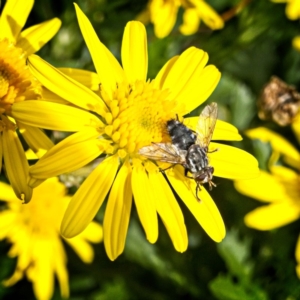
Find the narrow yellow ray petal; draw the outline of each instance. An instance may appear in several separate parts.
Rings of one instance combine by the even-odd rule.
[[[104,220],[103,224],[104,236],[104,243],[107,254],[110,260],[114,260],[123,252],[125,245],[126,238],[130,217],[132,201],[131,176],[131,167],[127,161],[123,165],[118,173],[111,190],[105,212]]]
[[[74,134],[65,139],[50,149],[34,166],[30,167],[30,176],[36,179],[43,179],[74,171],[84,166],[100,155],[104,151],[100,140],[96,139],[99,133],[96,129],[87,130],[81,131]]]
[[[123,68],[127,76],[129,83],[133,83],[137,80],[146,81],[148,66],[147,40],[145,26],[141,23],[137,21],[128,22],[125,28],[122,43],[122,62]]]
[[[38,253],[32,254],[32,255],[37,257],[34,268],[35,272],[36,272],[32,279],[33,283],[34,294],[37,295],[37,299],[50,299],[53,294],[54,285],[53,260],[52,256],[56,254],[53,253],[53,246],[48,240],[44,239],[37,239],[37,237],[34,241],[35,248],[34,249],[35,251],[43,253],[43,259],[38,259]],[[59,260],[60,255],[55,255]]]
[[[36,154],[39,157],[43,156],[46,152],[48,150],[54,146],[53,142],[52,142],[42,130],[36,127],[29,126],[20,122],[16,122],[22,135],[28,145]]]
[[[97,35],[93,27],[88,19],[81,10],[75,2],[74,4],[80,28],[83,36],[92,58],[93,62],[101,83],[109,96],[112,96],[112,93],[116,88],[117,83],[123,83],[126,79],[124,72],[119,63],[109,50],[102,44]]]
[[[39,127],[52,130],[65,131],[72,131],[70,132],[78,131],[83,129],[87,126],[98,127],[102,127],[102,122],[94,115],[90,113],[75,107],[67,106],[62,104],[44,101],[29,100],[20,102],[12,104],[12,116],[17,120],[25,124],[30,126]]]
[[[65,299],[69,298],[69,281],[68,272],[66,266],[66,261],[65,257],[66,255],[62,244],[60,241],[56,243],[59,245],[59,249],[54,249],[53,253],[58,253],[56,254],[63,258],[59,260],[55,259],[54,261],[55,265],[55,270],[57,277],[61,293],[62,298],[66,298]]]
[[[214,9],[210,6],[204,1],[191,0],[192,3],[195,7],[199,15],[199,16],[208,27],[214,30],[218,29],[222,29],[224,26],[224,22],[223,20]]]
[[[254,178],[259,176],[259,172],[258,163],[255,157],[243,150],[230,146],[213,142],[212,142],[209,147],[211,151],[218,148],[218,151],[210,153],[208,155],[210,163],[214,168],[214,175],[225,178],[234,179],[247,179]]]
[[[35,77],[47,88],[55,93],[59,96],[73,104],[87,110],[93,111],[101,115],[103,115],[107,110],[105,105],[101,98],[88,88],[78,82],[67,76],[57,69],[52,66],[42,59],[36,55],[31,55],[28,59],[29,68]]]
[[[191,35],[197,32],[198,28],[200,24],[200,19],[195,8],[187,8],[184,10],[183,17],[183,22],[181,26],[179,28],[180,32],[185,35]]]
[[[175,167],[175,172],[176,176],[170,172],[167,171],[167,176],[172,186],[176,192],[191,212],[202,227],[206,232],[214,241],[219,242],[225,237],[225,228],[223,220],[217,207],[212,199],[203,186],[198,194],[202,202],[197,201],[195,194],[195,190],[196,186],[193,180],[187,180],[184,175],[179,172],[177,167]]]
[[[62,98],[53,92],[49,90],[45,87],[43,85],[42,90],[42,99],[48,102],[51,102],[58,103],[66,105],[70,105],[70,103],[66,100]]]
[[[2,134],[0,134],[0,172],[2,172],[2,165],[3,151],[3,145]]]
[[[172,98],[177,96],[185,86],[192,77],[196,75],[200,75],[206,64],[208,60],[208,54],[202,50],[198,49],[194,47],[190,47],[181,54],[176,61],[165,80],[163,86],[165,88],[170,88],[172,91]]]
[[[243,194],[261,201],[270,202],[276,202],[281,201],[285,199],[289,199],[290,198],[288,193],[282,184],[278,180],[276,177],[264,171],[260,171],[260,176],[256,178],[244,180],[236,180],[234,183],[235,188],[241,193]]]
[[[83,239],[79,237],[82,234],[78,234],[80,235],[74,237],[71,239],[65,239],[65,240],[73,249],[83,262],[87,263],[91,263],[92,262],[94,258],[94,254],[93,247]],[[89,225],[92,224],[91,222]]]
[[[300,214],[299,204],[286,201],[282,203],[274,203],[260,207],[252,211],[245,216],[245,224],[250,227],[260,230],[270,230],[281,227],[290,223],[298,219]]]
[[[84,240],[85,242],[100,243],[103,239],[103,228],[100,224],[95,222],[91,222],[87,227],[85,230],[75,237],[71,239],[66,239],[66,240],[72,247],[73,243],[72,243],[75,239],[75,245],[77,240]],[[81,252],[80,249],[76,250],[74,249],[77,253]],[[80,256],[84,254],[78,254]]]
[[[168,60],[161,69],[158,73],[155,79],[155,87],[159,89],[163,89],[164,82],[165,82],[167,77],[170,72],[170,71],[173,67],[176,61],[178,60],[179,56],[180,55],[177,55]]]
[[[216,123],[215,129],[213,133],[212,140],[221,140],[234,141],[238,141],[242,140],[242,136],[238,133],[238,129],[234,126],[231,124],[224,121],[218,119]],[[195,130],[198,122],[199,117],[190,117],[184,119],[184,125],[185,125],[190,128],[190,129]]]
[[[152,1],[151,5],[150,6],[150,11],[151,21],[154,25],[154,27],[155,35],[159,38],[163,38],[167,36],[172,30],[176,22],[176,21],[178,10],[180,6],[180,2],[178,1]]]
[[[33,188],[35,188],[42,184],[46,179],[47,181],[47,178],[43,179],[37,179],[30,177],[28,183],[29,186]]]
[[[32,190],[27,183],[29,166],[25,155],[24,150],[15,131],[7,129],[3,131],[2,139],[3,147],[3,152],[4,162],[6,170],[7,176],[18,198],[22,200],[26,203],[29,202],[32,196]]]
[[[246,131],[246,135],[252,139],[259,139],[264,142],[268,142],[270,143],[273,150],[278,152],[300,163],[300,155],[297,149],[290,143],[284,138],[280,135],[264,127],[260,127]]]
[[[210,66],[206,66],[198,76],[196,74],[192,76],[191,80],[189,80],[188,84],[182,89],[181,94],[177,96],[177,100],[181,102],[186,104],[185,109],[185,114],[190,112],[199,106],[199,103],[203,103],[212,93],[219,82],[220,78],[221,78],[221,74],[217,68],[212,65],[208,65]],[[190,99],[187,102],[186,99]]]
[[[17,199],[15,194],[11,186],[3,182],[0,182],[0,198],[3,202],[3,200],[8,201],[15,201]],[[2,216],[1,217],[2,219]]]
[[[132,187],[134,198],[135,203],[139,217],[141,223],[145,231],[147,239],[151,243],[155,243],[158,237],[158,222],[157,215],[155,207],[155,195],[153,191],[150,187],[149,180],[146,171],[142,166],[137,165],[133,168],[132,175]]]
[[[153,190],[156,195],[155,197],[157,210],[167,230],[175,248],[178,252],[182,252],[186,251],[188,245],[188,241],[187,232],[182,212],[176,200],[174,195],[165,179],[161,173],[149,172],[149,180],[152,186]]]
[[[107,158],[91,173],[80,187],[72,199],[65,213],[61,226],[61,233],[66,238],[71,238],[82,232],[95,216],[103,202],[113,182],[119,165],[118,156],[113,156],[108,158]]]
[[[18,1],[20,0],[11,0],[6,2],[0,18],[0,29],[1,27],[0,35],[0,39],[8,38],[7,39],[12,42],[15,43],[21,30],[25,24],[34,3],[34,0]]]
[[[70,68],[58,68],[59,72],[60,71],[69,77],[79,82],[90,89],[94,91],[98,91],[100,86],[100,82],[97,73],[85,70]]]
[[[300,237],[299,235],[297,242],[295,253],[296,259],[298,264],[296,268],[296,270],[298,278],[300,278]]]
[[[26,30],[22,31],[18,40],[16,46],[21,48],[26,51],[28,56],[36,52],[46,44],[58,31],[61,25],[61,21],[57,18],[52,19],[44,22],[33,26],[26,29]]]

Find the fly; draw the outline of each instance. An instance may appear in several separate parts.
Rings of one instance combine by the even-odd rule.
[[[195,132],[190,129],[178,120],[174,119],[167,121],[167,129],[172,141],[171,143],[153,143],[152,145],[144,147],[139,150],[139,154],[140,154],[152,160],[165,162],[173,164],[179,164],[183,166],[185,170],[185,176],[187,176],[189,171],[196,183],[196,197],[199,202],[198,192],[203,184],[208,183],[210,191],[215,185],[212,180],[214,169],[209,163],[207,155],[210,142],[215,128],[217,117],[217,103],[212,103],[204,108],[199,117]]]

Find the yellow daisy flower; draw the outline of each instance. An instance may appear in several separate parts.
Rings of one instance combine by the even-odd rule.
[[[80,27],[97,71],[100,88],[98,93],[84,94],[86,87],[75,81],[36,56],[29,58],[29,67],[46,87],[68,101],[92,111],[94,115],[103,121],[101,126],[97,123],[89,125],[70,136],[52,148],[30,169],[30,185],[35,186],[49,177],[78,169],[102,154],[103,160],[90,174],[74,196],[66,212],[61,229],[64,237],[72,237],[78,234],[91,222],[108,195],[104,221],[104,244],[109,257],[112,261],[121,254],[124,249],[133,197],[139,217],[149,242],[154,243],[158,237],[158,214],[163,220],[176,250],[182,252],[186,250],[188,243],[187,233],[182,212],[176,198],[157,164],[140,156],[137,150],[154,142],[169,141],[165,127],[168,120],[185,115],[204,102],[214,89],[220,78],[220,72],[212,65],[205,66],[208,60],[207,52],[191,47],[179,56],[175,56],[164,65],[154,80],[146,80],[148,63],[146,29],[140,22],[134,21],[127,24],[124,33],[121,53],[123,68],[110,52],[99,40],[90,22],[77,5],[75,5]],[[169,182],[210,237],[218,242],[224,238],[225,228],[220,214],[209,194],[203,187],[199,193],[200,203],[195,198],[195,181],[183,176],[183,167],[177,166],[166,171]],[[250,178],[258,175],[257,161],[253,156],[237,148],[217,143],[211,143],[210,148],[220,150],[209,155],[210,163],[215,169],[215,175],[227,178]],[[213,140],[242,140],[236,128],[225,122],[217,120]],[[15,114],[20,117],[27,108],[25,103],[20,103],[13,108]],[[198,117],[184,119],[185,125],[195,128]],[[72,123],[77,124],[78,120],[75,115]],[[44,121],[42,115],[37,122]],[[92,85],[86,80],[85,85]],[[30,120],[23,120],[30,125]]]
[[[285,10],[287,18],[288,18],[291,20],[298,20],[296,19],[300,18],[300,1],[298,0],[272,0],[272,2],[279,3],[286,3],[286,10]]]
[[[235,187],[239,192],[248,196],[254,198],[267,204],[252,211],[245,216],[245,222],[247,226],[260,230],[271,230],[288,224],[300,218],[300,192],[299,188],[300,176],[300,154],[295,147],[279,135],[265,128],[258,128],[246,132],[253,139],[258,139],[271,144],[273,151],[270,161],[270,172],[262,171],[260,177],[252,179],[235,181]],[[298,263],[297,270],[298,277],[300,278],[300,239],[296,249],[296,258]],[[293,169],[276,164],[279,157],[282,157]]]
[[[213,8],[208,5],[205,1],[201,0],[150,0],[145,11],[140,14],[137,19],[145,23],[151,22],[154,26],[155,35],[159,38],[163,38],[169,35],[175,24],[179,8],[181,7],[184,9],[183,18],[183,23],[179,29],[182,34],[189,35],[196,33],[199,27],[201,20],[210,28],[213,30],[221,29],[224,27],[224,23],[221,17],[217,14]]]
[[[61,22],[56,18],[31,27],[21,32],[34,3],[34,0],[7,0],[0,17],[0,171],[3,156],[5,170],[8,178],[17,196],[26,202],[30,200],[32,193],[32,189],[27,185],[28,173],[28,165],[21,142],[18,137],[18,133],[22,133],[23,137],[29,146],[33,150],[39,155],[42,149],[48,149],[54,145],[41,130],[35,127],[28,126],[12,116],[11,108],[14,103],[30,100],[40,99],[42,94],[42,87],[30,72],[26,64],[26,60],[27,56],[39,50],[44,44],[48,42],[59,29]]]
[[[11,187],[0,181],[0,199],[7,202],[7,209],[0,211],[0,239],[7,239],[12,245],[9,251],[9,257],[18,257],[15,273],[11,277],[3,282],[5,286],[11,286],[21,279],[26,275],[27,279],[33,283],[34,293],[37,299],[51,299],[54,290],[56,274],[59,283],[62,297],[67,298],[69,295],[68,272],[66,267],[67,259],[62,240],[59,232],[62,219],[71,197],[66,195],[66,190],[63,184],[59,182],[57,178],[50,178],[34,190],[31,202],[24,206],[16,197]],[[81,234],[72,239],[65,240],[85,263],[92,262],[94,255],[93,247],[88,242],[99,243],[102,239],[103,235],[102,228],[99,224],[92,222]]]

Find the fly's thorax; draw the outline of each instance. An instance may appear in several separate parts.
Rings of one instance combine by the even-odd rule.
[[[173,119],[172,119],[167,122],[167,130],[172,140],[172,143],[177,147],[182,150],[187,150],[189,149],[191,145],[195,144],[197,138],[195,133],[187,127],[181,122],[177,120]]]
[[[208,166],[207,148],[200,147],[198,144],[193,144],[188,150],[186,157],[186,162],[188,170],[192,173],[196,173],[200,172]]]

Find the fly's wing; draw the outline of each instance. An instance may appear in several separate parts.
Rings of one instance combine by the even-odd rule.
[[[139,150],[139,154],[140,154],[148,158],[156,161],[167,162],[173,164],[181,164],[185,163],[185,161],[186,151],[178,149],[176,146],[170,143],[153,143],[152,145],[144,147]]]
[[[201,113],[199,117],[196,129],[197,137],[197,144],[199,144],[201,148],[202,147],[208,147],[211,140],[216,123],[217,117],[217,103],[213,102],[205,107]]]

